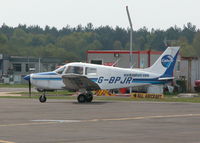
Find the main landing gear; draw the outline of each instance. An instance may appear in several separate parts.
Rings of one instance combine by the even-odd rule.
[[[43,91],[43,96],[42,94],[39,98],[39,100],[41,103],[45,103],[47,99],[45,95],[46,91]]]
[[[86,92],[88,93],[83,93],[79,94],[79,96],[77,98],[78,102],[81,103],[87,103],[92,102],[93,98],[93,94],[90,92]]]

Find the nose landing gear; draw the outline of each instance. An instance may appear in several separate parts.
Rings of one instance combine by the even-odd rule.
[[[47,99],[45,95],[45,93],[47,92],[43,91],[43,96],[42,94],[39,98],[39,100],[41,103],[45,103]]]

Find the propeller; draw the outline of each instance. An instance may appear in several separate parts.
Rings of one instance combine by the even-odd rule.
[[[29,78],[29,97],[31,97],[31,82]]]
[[[31,97],[31,80],[30,75],[28,75],[23,78],[29,82],[29,97]]]

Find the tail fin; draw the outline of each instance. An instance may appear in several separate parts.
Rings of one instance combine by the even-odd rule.
[[[151,67],[145,69],[145,71],[152,72],[152,73],[159,74],[161,78],[165,78],[172,77],[173,75],[174,68],[177,58],[180,47],[168,47],[158,59]]]

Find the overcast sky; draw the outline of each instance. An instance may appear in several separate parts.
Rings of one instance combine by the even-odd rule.
[[[126,28],[129,26],[128,20],[126,12],[126,5],[128,5],[133,24],[134,29],[136,30],[145,26],[149,29],[153,28],[158,29],[166,29],[172,26],[176,25],[181,27],[189,22],[195,25],[200,29],[200,0],[0,0],[0,26],[4,23],[9,26],[16,26],[19,24],[34,25],[38,25],[44,27],[45,25],[54,26],[59,29],[68,25],[74,27],[81,23],[84,27],[87,23],[91,22],[95,27],[109,25],[113,27],[118,26]]]

